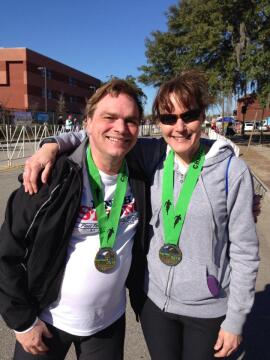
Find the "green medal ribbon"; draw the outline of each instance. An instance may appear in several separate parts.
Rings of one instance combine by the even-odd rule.
[[[110,213],[107,215],[104,204],[104,196],[99,172],[93,160],[90,148],[90,145],[87,149],[87,169],[90,186],[97,215],[100,241],[100,249],[96,256],[95,263],[96,266],[99,271],[105,272],[112,269],[115,265],[116,260],[114,251],[112,250],[115,243],[122,207],[127,188],[128,177],[126,161],[124,159],[118,174],[116,188],[112,204]]]
[[[171,149],[164,163],[164,169],[162,189],[162,213],[165,243],[165,246],[161,248],[163,252],[160,256],[161,260],[168,265],[175,265],[180,262],[182,256],[178,247],[180,237],[188,206],[193,192],[201,172],[205,158],[204,148],[201,145],[190,164],[175,207],[174,204],[174,198],[173,194],[174,182],[174,153]],[[171,259],[178,255],[178,260],[176,264],[176,259]],[[163,261],[166,257],[167,261]],[[176,255],[175,252],[179,253]]]

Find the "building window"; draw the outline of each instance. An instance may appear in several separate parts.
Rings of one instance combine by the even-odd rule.
[[[90,85],[89,88],[93,94],[94,93],[95,93],[96,90],[96,86],[92,85]]]
[[[47,90],[47,99],[52,99],[52,91],[48,89]],[[42,96],[44,99],[45,95],[45,90],[46,89],[42,88]]]
[[[74,86],[76,86],[77,82],[75,81],[77,80],[72,77],[69,77],[69,81],[68,79],[69,85]]]
[[[48,70],[46,71],[47,79],[52,79],[52,74],[51,70],[46,69]]]
[[[77,100],[76,96],[70,96],[69,99],[69,101],[71,104],[77,102]]]
[[[47,97],[48,99],[52,99],[52,91],[48,89],[47,92]]]

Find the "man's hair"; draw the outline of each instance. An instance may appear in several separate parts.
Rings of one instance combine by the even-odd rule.
[[[119,94],[124,94],[128,96],[133,99],[136,104],[138,108],[140,120],[143,116],[143,108],[141,100],[137,89],[131,84],[124,80],[117,79],[113,79],[102,86],[91,96],[87,102],[85,110],[85,115],[91,118],[93,115],[100,100],[104,98],[105,96],[109,94],[114,97],[118,97]]]
[[[170,113],[175,110],[170,98],[171,95],[174,94],[177,102],[182,105],[188,109],[200,109],[201,111],[205,111],[209,105],[213,103],[213,98],[209,95],[208,83],[207,79],[204,73],[200,71],[196,70],[189,70],[183,72],[179,75],[172,79],[163,83],[160,87],[154,101],[152,108],[153,117],[156,121],[161,112],[166,112]]]

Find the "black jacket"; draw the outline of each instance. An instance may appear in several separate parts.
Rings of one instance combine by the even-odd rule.
[[[74,227],[80,204],[82,189],[82,163],[84,159],[86,141],[70,157],[61,156],[57,161],[48,184],[42,185],[38,193],[31,196],[24,192],[23,185],[10,196],[7,206],[5,219],[0,232],[0,311],[3,318],[9,327],[21,332],[31,326],[38,315],[44,308],[57,299],[65,267],[68,243]],[[127,158],[129,173],[129,181],[136,201],[139,218],[139,222],[134,242],[133,251],[136,255],[132,264],[128,281],[128,285],[133,296],[132,304],[138,310],[137,300],[140,300],[139,290],[143,282],[145,261],[145,242],[148,237],[147,234],[148,212],[146,208],[149,204],[147,198],[149,194],[149,188],[142,170],[135,164],[132,152]]]

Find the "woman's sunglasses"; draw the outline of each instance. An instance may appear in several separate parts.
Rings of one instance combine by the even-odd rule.
[[[177,122],[178,118],[181,118],[184,123],[188,123],[196,120],[200,117],[201,111],[200,109],[192,109],[194,110],[189,110],[180,114],[160,114],[158,115],[158,119],[162,124],[169,125],[173,125]]]

